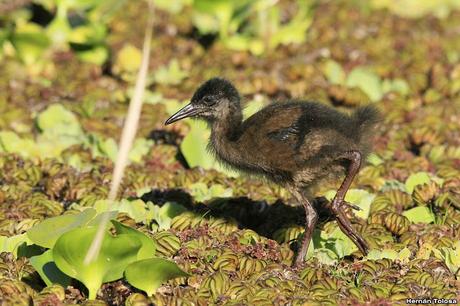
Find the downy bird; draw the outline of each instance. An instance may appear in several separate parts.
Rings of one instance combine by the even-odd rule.
[[[368,244],[359,233],[355,230],[344,212],[345,196],[365,157],[370,152],[373,130],[380,118],[378,110],[370,105],[358,108],[350,115],[340,112],[333,108],[317,102],[297,101],[278,102],[270,104],[243,121],[241,98],[236,88],[227,80],[220,78],[212,78],[201,85],[194,94],[190,103],[169,118],[165,123],[166,125],[188,117],[201,119],[207,122],[211,130],[209,147],[219,161],[235,170],[262,176],[286,188],[305,210],[305,231],[293,265],[298,266],[303,263],[318,219],[318,215],[311,201],[308,190],[322,179],[346,175],[331,204],[331,208],[336,217],[339,227],[356,245],[365,256],[368,252]]]

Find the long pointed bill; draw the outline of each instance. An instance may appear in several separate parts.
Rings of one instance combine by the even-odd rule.
[[[168,125],[172,123],[180,120],[197,114],[201,112],[202,110],[191,104],[187,104],[186,106],[181,109],[173,115],[170,118],[166,120],[165,125]]]

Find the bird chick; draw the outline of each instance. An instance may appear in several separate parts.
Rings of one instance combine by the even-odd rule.
[[[339,227],[356,245],[365,256],[368,251],[368,244],[352,226],[343,209],[345,204],[345,195],[371,146],[370,139],[373,128],[379,120],[379,113],[374,106],[359,107],[352,115],[345,114],[323,104],[303,101],[289,101],[270,104],[247,119],[243,121],[239,92],[229,81],[219,78],[212,78],[200,86],[194,94],[190,103],[169,118],[164,124],[170,124],[187,117],[193,117],[205,120],[211,128],[209,147],[219,161],[236,170],[252,174],[260,175],[288,189],[298,202],[302,204],[305,210],[305,230],[300,248],[295,259],[295,266],[301,265],[304,261],[318,216],[307,195],[307,190],[321,179],[345,173],[345,177],[332,202],[331,208],[337,219]]]

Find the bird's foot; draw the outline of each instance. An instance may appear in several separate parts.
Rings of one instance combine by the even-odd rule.
[[[348,204],[353,205],[347,202],[334,199],[332,203],[332,209],[336,216],[338,224],[343,233],[345,233],[354,243],[363,254],[367,256],[369,249],[368,243],[364,239],[352,226],[350,222],[346,216],[343,210],[343,206]]]

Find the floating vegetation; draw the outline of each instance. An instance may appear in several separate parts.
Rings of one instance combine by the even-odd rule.
[[[267,1],[157,0],[150,69],[142,117],[117,200],[111,204],[107,200],[121,130],[142,54],[139,48],[146,19],[146,3],[113,0],[102,3],[91,1],[11,1],[0,7],[0,68],[0,303],[4,305],[50,305],[73,304],[96,305],[281,305],[394,304],[410,298],[429,297],[458,298],[460,270],[460,38],[456,30],[460,25],[460,11],[454,1],[387,1]],[[360,105],[373,103],[384,113],[384,120],[376,133],[374,153],[370,155],[345,199],[356,207],[345,210],[360,234],[368,241],[371,251],[365,258],[339,229],[327,200],[333,198],[338,182],[324,182],[311,191],[318,207],[319,219],[305,265],[298,269],[291,268],[304,228],[303,211],[284,189],[252,177],[237,175],[221,167],[206,150],[208,128],[192,121],[164,127],[164,120],[189,99],[196,86],[213,75],[230,78],[243,93],[247,117],[269,101],[287,98],[317,100],[350,111]],[[112,221],[100,259],[88,269],[75,254],[83,254],[102,214],[109,214]],[[94,269],[101,271],[102,279],[91,279]]]

